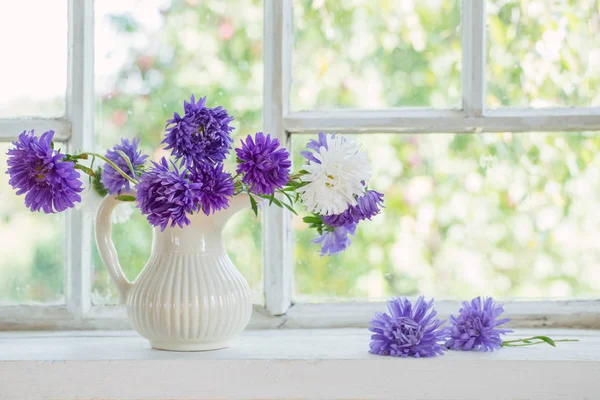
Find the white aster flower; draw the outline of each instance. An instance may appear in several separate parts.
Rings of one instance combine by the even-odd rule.
[[[101,201],[104,198],[89,185],[81,194],[82,199],[80,203],[76,203],[75,208],[79,210],[89,217],[94,218]],[[130,202],[119,202],[121,203],[114,208],[111,218],[111,223],[118,224],[124,223],[129,220],[134,211],[134,210]]]
[[[346,210],[348,206],[357,204],[355,196],[360,196],[366,191],[363,182],[368,181],[371,176],[371,167],[366,154],[362,152],[358,143],[338,135],[320,133],[318,142],[313,140],[306,146],[314,152],[302,152],[308,161],[302,168],[309,173],[300,177],[303,181],[311,183],[298,189],[303,202],[310,211],[325,215],[339,214]]]

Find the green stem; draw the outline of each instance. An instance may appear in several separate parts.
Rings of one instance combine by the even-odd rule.
[[[538,342],[527,343],[519,344],[508,344],[502,343],[501,347],[517,347],[530,346],[547,343],[547,342],[542,341],[538,341]],[[561,342],[578,342],[578,340],[570,339],[565,339],[563,340],[554,340],[554,343]]]
[[[503,341],[501,345],[503,347],[517,347],[530,346],[540,344],[544,344],[544,343],[548,344],[548,342],[543,341],[539,341],[528,343],[524,343],[516,344],[514,343],[521,342],[529,341],[537,339],[535,337],[531,337],[533,338],[519,339],[507,341]],[[557,339],[559,340],[555,340],[551,341],[554,343],[563,342],[579,342],[579,340],[577,339]]]
[[[97,157],[101,159],[107,163],[112,167],[127,180],[135,185],[139,183],[137,180],[132,178],[118,167],[117,165],[110,160],[103,156],[97,153],[83,153],[81,154],[86,154]]]

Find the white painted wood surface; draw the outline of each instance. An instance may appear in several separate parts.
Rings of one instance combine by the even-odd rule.
[[[508,108],[497,110],[486,110],[482,117],[473,117],[460,110],[409,109],[403,108],[384,110],[339,110],[291,112],[284,117],[284,126],[287,131],[294,133],[312,133],[323,131],[345,133],[470,133],[493,132],[512,132],[587,131],[600,130],[600,108],[565,108],[531,109]]]
[[[300,304],[292,305],[284,315],[272,316],[263,306],[255,305],[248,329],[252,330],[273,329],[286,329],[341,328],[366,327],[374,313],[387,310],[385,302],[348,302],[344,303]],[[116,330],[131,329],[124,306],[97,306],[92,308],[81,318],[75,319],[63,305],[48,306],[20,305],[20,306],[0,306],[0,331],[36,329],[53,330],[85,329]],[[600,300],[584,300],[540,301],[507,301],[503,302],[507,316],[511,318],[510,328],[569,328],[600,329]],[[441,319],[446,319],[460,308],[460,301],[436,301],[435,306]]]
[[[292,33],[292,7],[291,0],[265,0],[264,5],[264,110],[263,108],[265,134],[270,134],[278,138],[283,146],[291,150],[291,140],[283,125],[283,115],[287,113],[289,102]],[[263,223],[262,227],[265,306],[271,315],[280,315],[286,312],[291,303],[293,272],[293,248],[292,215],[288,210],[277,207],[265,205],[262,209]]]
[[[462,51],[462,99],[463,109],[468,116],[478,117],[482,116],[485,109],[485,74],[486,38],[485,0],[463,0],[461,14],[461,29],[462,37],[461,41]]]
[[[368,355],[369,332],[364,329],[341,329],[335,330],[247,331],[227,350],[200,353],[177,353],[152,350],[142,338],[130,332],[16,332],[0,333],[0,398],[7,399],[140,399],[458,399],[595,399],[600,390],[600,332],[568,330],[523,330],[512,336],[522,337],[544,333],[556,338],[578,338],[580,342],[559,344],[557,348],[543,346],[503,349],[495,353],[449,352],[445,356],[429,359],[399,359]]]
[[[38,118],[17,118],[13,119],[0,119],[0,142],[14,141],[22,131],[35,130],[36,134],[40,134],[53,129],[55,132],[54,140],[57,142],[63,142],[70,138],[71,130],[71,123],[64,119]]]
[[[71,121],[73,133],[68,143],[68,148],[71,153],[84,149],[88,150],[93,149],[94,125],[94,7],[93,0],[69,0],[69,34],[67,108],[67,118]],[[80,319],[91,308],[91,286],[92,248],[93,244],[91,230],[93,222],[80,211],[71,208],[67,213],[65,278],[65,290],[67,306],[75,319]]]

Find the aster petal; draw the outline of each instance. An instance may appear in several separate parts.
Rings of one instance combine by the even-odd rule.
[[[390,314],[384,313],[376,313],[371,322],[369,331],[375,332],[370,343],[370,353],[398,357],[431,357],[436,355],[443,354],[444,348],[441,344],[445,339],[445,330],[440,328],[442,322],[433,319],[428,323],[420,317],[431,314],[433,305],[432,301],[426,302],[420,297],[414,307],[407,298],[398,297],[388,302],[388,309]]]
[[[72,207],[81,200],[78,193],[82,191],[82,184],[79,179],[80,175],[75,169],[75,163],[61,161],[65,156],[52,149],[53,131],[47,131],[37,138],[33,130],[22,132],[7,153],[7,162],[8,168],[7,172],[10,176],[9,183],[16,191],[17,195],[25,195],[25,204],[32,212],[41,210],[45,213],[60,212]]]
[[[231,132],[234,128],[229,125],[233,119],[222,107],[206,108],[206,96],[196,102],[193,94],[188,102],[184,102],[184,116],[167,121],[165,139],[161,142],[167,145],[165,149],[170,150],[172,155],[178,160],[182,160],[187,167],[197,164],[212,164],[222,162],[231,148],[232,139]]]
[[[281,189],[288,182],[291,166],[291,162],[288,151],[281,147],[279,140],[268,135],[265,136],[262,132],[257,132],[254,141],[249,134],[245,142],[241,141],[242,147],[235,150],[238,158],[238,166],[236,172],[242,176],[242,182],[250,187],[251,193],[266,195],[272,195],[276,189]]]
[[[446,345],[454,350],[469,350],[492,351],[500,348],[502,341],[499,336],[509,331],[495,328],[501,324],[508,322],[508,318],[497,320],[497,318],[503,311],[502,307],[493,303],[493,298],[486,298],[483,302],[481,297],[477,297],[469,302],[464,302],[458,316],[450,316],[452,327],[448,332],[451,337],[447,340]]]
[[[320,134],[320,140],[324,140],[327,146],[322,146],[319,142],[311,141],[307,146],[308,150],[313,150],[312,157],[307,157],[307,163],[302,166],[308,173],[301,177],[302,181],[308,183],[299,190],[303,202],[309,210],[325,216],[339,214],[345,211],[349,205],[357,205],[356,197],[362,195],[365,191],[362,181],[367,181],[371,174],[371,168],[365,153],[360,151],[360,147],[356,142],[348,140],[340,136]]]

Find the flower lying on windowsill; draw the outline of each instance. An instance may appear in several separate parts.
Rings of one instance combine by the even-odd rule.
[[[291,173],[290,153],[281,146],[279,140],[261,132],[247,136],[235,150],[237,165],[235,176],[224,170],[224,162],[232,147],[233,117],[222,107],[207,107],[205,97],[198,100],[192,95],[189,101],[184,101],[184,115],[174,113],[173,118],[167,121],[165,137],[162,142],[171,153],[169,157],[145,166],[148,157],[138,150],[139,139],[124,139],[103,155],[90,152],[64,154],[54,148],[52,131],[45,132],[39,139],[32,131],[22,133],[7,154],[9,182],[19,195],[25,194],[25,204],[32,211],[48,213],[62,212],[85,201],[84,211],[98,208],[98,200],[108,194],[125,203],[135,202],[150,224],[164,229],[177,226],[182,228],[190,223],[189,216],[195,213],[211,214],[228,207],[232,197],[242,193],[248,194],[252,210],[258,215],[258,198],[295,213],[295,204],[301,202],[311,214],[303,219],[319,234],[312,242],[321,245],[321,255],[331,255],[343,251],[351,244],[350,235],[354,235],[358,224],[379,214],[383,206],[383,195],[366,187],[371,175],[371,166],[359,143],[339,135],[319,133],[318,140],[310,140],[303,155],[307,160],[298,173]],[[117,215],[119,220],[127,220],[132,209],[125,206]],[[84,192],[80,171],[88,175],[88,189]],[[105,162],[102,167],[94,169],[96,158]]]
[[[433,299],[427,303],[421,295],[413,306],[409,299],[398,297],[387,302],[389,313],[376,313],[370,324],[369,330],[373,333],[370,344],[370,354],[398,357],[431,357],[444,354],[445,350],[474,351],[493,351],[505,347],[515,347],[528,346],[546,343],[555,347],[557,342],[576,342],[576,339],[566,339],[554,340],[546,336],[536,336],[528,338],[503,341],[500,336],[513,331],[497,327],[508,322],[509,318],[498,319],[504,311],[502,306],[493,302],[491,297],[484,299],[477,297],[470,302],[464,302],[457,317],[450,316],[451,327],[442,327],[443,323],[435,318],[436,313],[433,307]]]

